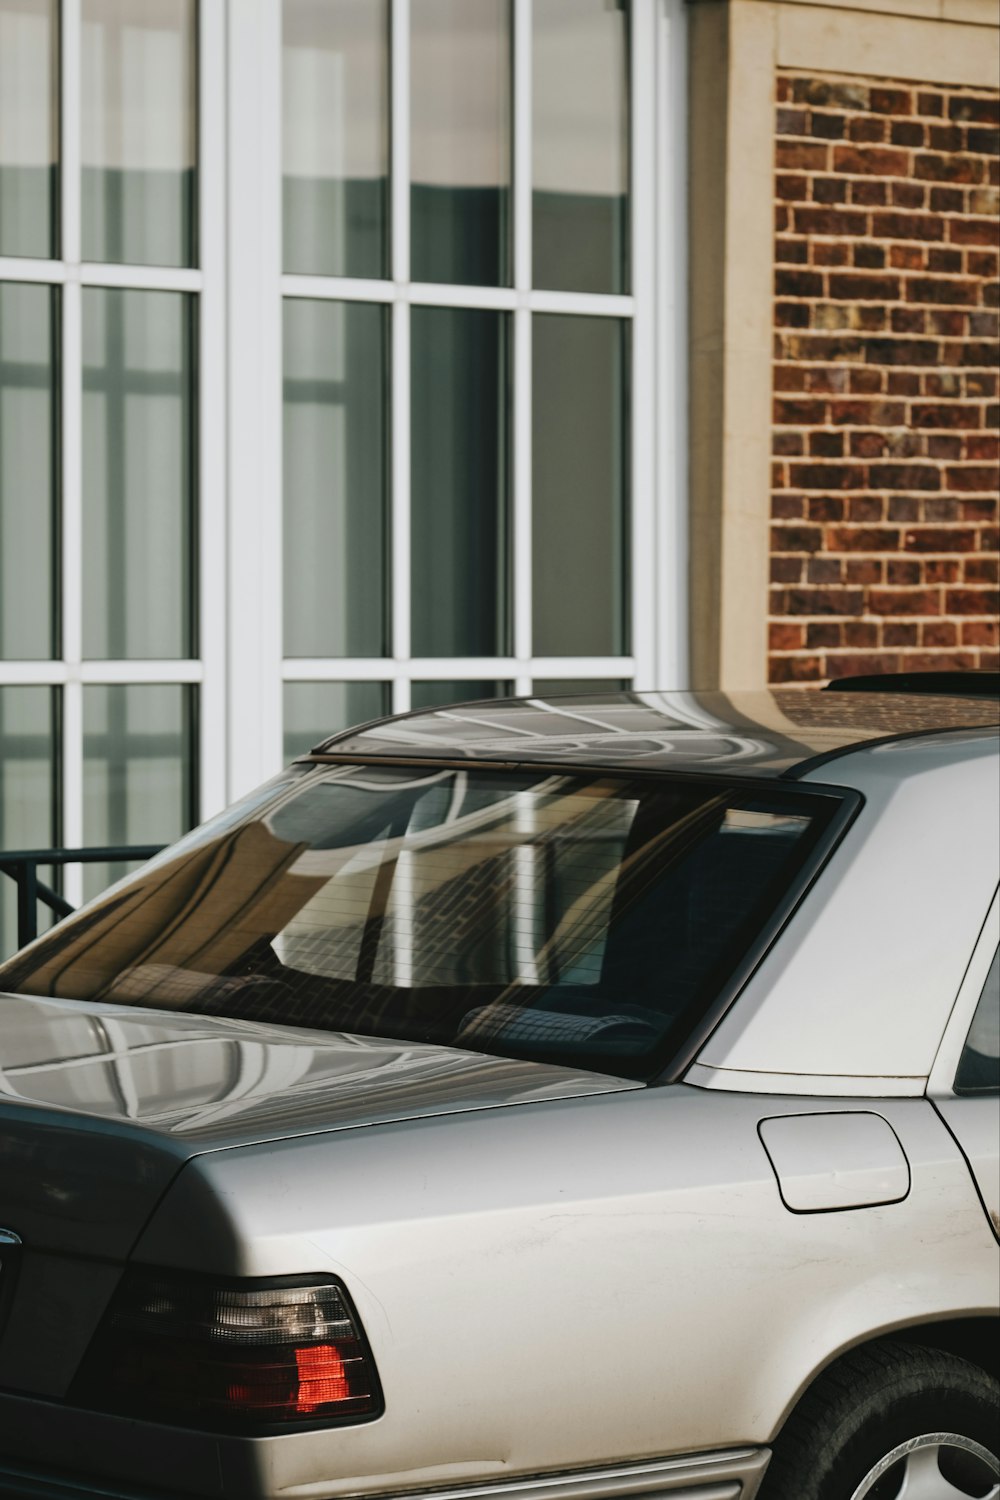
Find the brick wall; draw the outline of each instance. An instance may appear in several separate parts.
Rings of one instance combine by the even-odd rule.
[[[854,672],[998,667],[998,298],[998,102],[996,94],[851,78],[782,73],[777,87],[775,328],[770,635],[771,681],[807,682]]]

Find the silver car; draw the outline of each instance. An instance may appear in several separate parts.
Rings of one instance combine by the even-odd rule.
[[[952,1500],[1000,1496],[998,1425],[998,754],[995,698],[791,690],[752,694],[640,694],[484,703],[384,720],[333,739],[20,952],[0,970],[0,1481],[0,1494],[21,1497],[382,1497],[414,1492],[431,1500],[738,1500]]]

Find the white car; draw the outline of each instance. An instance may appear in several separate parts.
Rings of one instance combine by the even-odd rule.
[[[998,1424],[998,811],[997,681],[966,680],[964,697],[791,690],[738,696],[685,692],[481,703],[385,720],[333,739],[17,954],[0,971],[0,1491],[21,1500],[426,1496],[430,1500],[952,1500],[1000,1496]]]

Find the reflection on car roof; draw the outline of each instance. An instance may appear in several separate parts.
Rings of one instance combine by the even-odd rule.
[[[776,688],[748,693],[709,691],[641,692],[482,701],[395,716],[338,734],[314,748],[313,755],[350,758],[361,757],[581,765],[596,767],[704,771],[771,777],[793,775],[818,758],[831,758],[865,744],[889,738],[997,726],[998,702],[987,699],[881,694],[831,694],[816,690]]]

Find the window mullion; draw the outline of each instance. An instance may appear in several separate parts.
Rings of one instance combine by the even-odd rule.
[[[526,300],[531,288],[532,267],[531,220],[532,84],[532,0],[514,0],[513,99],[513,243],[514,282],[519,304],[513,318],[513,482],[512,517],[513,649],[518,665],[514,689],[521,694],[531,693],[531,677],[528,662],[532,649],[532,453],[531,312]]]
[[[63,0],[61,11],[60,65],[61,91],[60,120],[60,229],[59,250],[65,277],[61,294],[60,449],[60,593],[61,649],[66,672],[61,715],[62,842],[71,848],[83,844],[83,706],[80,673],[82,650],[82,294],[80,282],[81,233],[81,97],[81,0]],[[82,869],[70,865],[63,875],[65,897],[75,906],[83,899]]]
[[[397,296],[392,309],[390,374],[389,381],[391,464],[391,565],[392,655],[397,666],[410,660],[410,311],[407,299]],[[409,0],[392,0],[390,45],[391,105],[391,254],[392,276],[398,290],[410,280],[409,123],[410,31]],[[405,712],[410,706],[410,676],[397,670],[393,682],[392,711]]]

